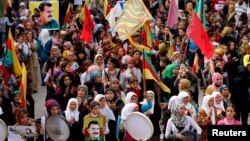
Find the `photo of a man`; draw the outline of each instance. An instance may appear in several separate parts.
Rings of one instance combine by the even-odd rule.
[[[50,2],[43,2],[39,5],[38,9],[39,7],[41,18],[40,16],[40,21],[42,24],[42,28],[51,29],[58,29],[59,27],[59,26],[58,22],[54,19],[53,18],[53,11],[54,13],[52,5]]]
[[[89,121],[87,132],[88,132],[90,136],[88,140],[87,138],[87,141],[99,141],[100,139],[100,126],[98,122],[96,121],[91,121],[90,123]]]

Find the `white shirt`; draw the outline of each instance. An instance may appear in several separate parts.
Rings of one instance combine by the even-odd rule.
[[[240,15],[245,12],[246,14],[247,12],[247,5],[244,1],[240,6],[238,1],[235,5],[235,13],[236,11],[237,15],[241,16]]]
[[[190,127],[192,127],[192,129],[196,129],[197,133],[197,134],[201,134],[202,131],[198,124],[189,116],[187,116],[187,121],[188,121],[186,126],[185,127],[181,132],[190,131]],[[167,123],[165,135],[165,139],[166,138],[171,134],[174,134],[174,135],[178,133],[179,131],[173,123],[171,119],[172,118],[170,118]],[[172,130],[172,133],[171,132]]]

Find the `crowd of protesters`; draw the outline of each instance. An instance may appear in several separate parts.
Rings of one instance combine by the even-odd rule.
[[[126,131],[123,123],[129,114],[136,110],[145,114],[153,122],[154,132],[150,141],[160,141],[160,135],[164,133],[164,140],[184,139],[184,136],[179,131],[189,131],[191,126],[201,141],[208,141],[208,125],[247,125],[250,100],[250,47],[249,42],[250,38],[248,4],[245,0],[210,0],[204,1],[204,5],[206,17],[206,30],[214,49],[213,58],[209,60],[205,59],[201,51],[188,36],[188,26],[195,12],[196,0],[179,0],[179,18],[177,24],[172,28],[166,26],[170,1],[166,0],[143,0],[154,18],[149,24],[155,38],[153,48],[156,53],[149,55],[153,65],[164,83],[171,90],[170,94],[165,92],[152,80],[143,81],[143,72],[142,53],[134,48],[127,40],[121,41],[118,36],[112,36],[108,23],[103,14],[103,0],[90,0],[89,7],[95,26],[93,33],[92,43],[88,43],[80,38],[83,25],[79,21],[80,6],[75,5],[67,23],[63,25],[63,21],[69,2],[75,3],[69,0],[59,0],[60,30],[44,30],[39,22],[40,10],[36,8],[33,16],[28,8],[28,0],[13,0],[12,7],[8,8],[0,19],[0,60],[1,64],[0,77],[0,118],[8,125],[31,125],[29,118],[36,119],[37,133],[37,140],[43,139],[45,121],[51,115],[63,115],[71,126],[71,134],[68,140],[76,141],[85,140],[82,131],[84,117],[105,117],[105,140],[110,141],[131,141],[135,140]],[[12,70],[13,66],[5,55],[7,48],[5,42],[8,37],[9,29],[14,37],[16,50],[19,61],[25,63],[27,67],[27,110],[22,109],[18,93],[21,78],[15,76]],[[38,92],[38,84],[47,89],[46,97],[44,105],[46,113],[43,117],[34,117],[34,102],[32,95]],[[192,68],[196,52],[199,57],[199,72],[195,73]],[[141,40],[141,31],[133,34],[133,39],[140,44]],[[11,74],[10,79],[6,81],[5,69]],[[108,0],[112,8],[116,4],[117,0]],[[199,106],[198,99],[202,96],[202,102]],[[170,55],[169,51],[173,46],[174,52]],[[159,125],[164,125],[163,131]],[[146,91],[142,90],[145,84]]]

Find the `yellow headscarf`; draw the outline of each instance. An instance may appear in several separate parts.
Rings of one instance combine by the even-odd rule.
[[[248,54],[244,56],[243,60],[243,64],[246,68],[250,63],[250,55]]]

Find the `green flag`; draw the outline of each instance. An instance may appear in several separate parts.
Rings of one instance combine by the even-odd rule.
[[[204,27],[205,29],[206,27],[206,19],[204,5],[204,1],[203,0],[199,0],[197,6],[196,4],[195,12],[201,21]]]

